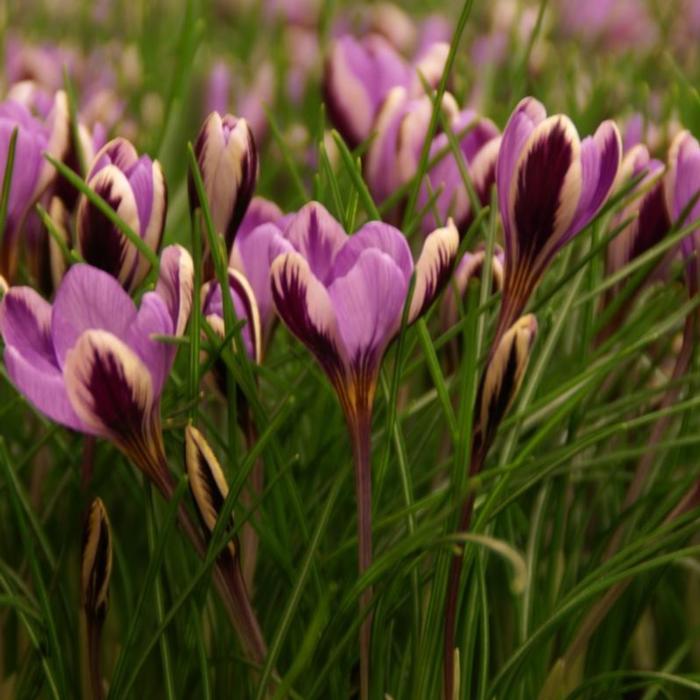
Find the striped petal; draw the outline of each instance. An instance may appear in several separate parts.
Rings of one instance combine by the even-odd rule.
[[[185,429],[185,460],[190,487],[197,509],[200,520],[207,531],[212,534],[229,492],[229,487],[220,464],[208,443],[200,431],[190,425]],[[229,545],[231,554],[235,554],[235,545],[232,541]],[[233,515],[231,515],[230,524],[231,530],[234,525]]]
[[[409,322],[413,322],[428,309],[447,282],[451,273],[459,245],[459,233],[451,219],[446,227],[437,229],[426,238],[423,247],[421,254],[415,266],[415,285],[409,313]]]
[[[95,434],[114,440],[122,449],[126,449],[136,441],[142,442],[147,435],[153,418],[154,404],[153,384],[149,370],[132,349],[111,333],[101,330],[89,330],[82,334],[66,358],[64,374],[68,395],[75,411],[85,425]]]
[[[103,620],[106,614],[109,600],[109,585],[112,567],[112,543],[110,523],[105,507],[101,499],[97,498],[92,502],[87,516],[83,533],[81,572],[81,591],[82,605],[88,616],[96,620]]]
[[[129,329],[136,319],[136,308],[133,301],[112,276],[89,265],[78,264],[70,268],[57,292],[51,315],[51,333],[59,366],[64,367],[67,353],[75,344],[84,331],[95,329],[108,331],[122,340],[126,339]]]
[[[173,333],[178,337],[183,335],[191,312],[194,271],[193,262],[190,253],[180,245],[172,245],[165,248],[162,253],[159,276],[155,291],[165,302],[173,322]]]
[[[345,373],[344,368],[347,355],[338,331],[337,322],[333,304],[327,290],[315,276],[306,260],[299,253],[286,253],[276,258],[272,265],[270,273],[273,299],[279,315],[294,335],[309,348],[336,386],[342,386]]]
[[[558,115],[545,120],[535,127],[526,143],[515,170],[515,175],[510,185],[508,208],[508,215],[514,233],[512,249],[506,248],[508,266],[532,269],[548,260],[559,245],[574,219],[582,188],[579,136],[573,124],[566,116]]]
[[[533,98],[529,97],[523,99],[518,105],[509,120],[504,132],[498,159],[496,179],[499,196],[499,203],[504,230],[506,251],[512,248],[515,244],[513,240],[515,233],[512,229],[508,206],[510,188],[515,176],[516,167],[520,159],[522,150],[536,126],[546,118],[546,111],[543,105]]]
[[[77,218],[77,230],[78,248],[84,260],[89,264],[112,275],[127,289],[131,289],[138,258],[138,251],[135,247],[113,223],[83,196],[80,203]],[[134,194],[125,174],[116,165],[106,165],[88,183],[95,193],[102,197],[123,221],[134,231],[139,232],[139,216]]]

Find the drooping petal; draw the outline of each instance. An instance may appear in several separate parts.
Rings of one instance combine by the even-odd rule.
[[[332,302],[327,290],[315,276],[306,260],[299,253],[286,253],[276,258],[272,265],[270,274],[273,299],[279,315],[293,334],[297,336],[313,353],[334,384],[341,384],[343,380],[346,351],[338,332],[337,321]]]
[[[314,276],[325,284],[332,267],[335,257],[346,241],[347,237],[340,224],[319,202],[310,202],[300,209],[296,215],[290,222],[284,233],[285,237],[292,245],[306,260]]]
[[[506,249],[510,249],[513,245],[510,219],[508,211],[510,186],[514,179],[516,166],[521,156],[522,150],[535,127],[546,118],[546,111],[543,105],[532,97],[522,99],[510,118],[504,131],[498,159],[496,180],[499,194],[499,203],[504,230]]]
[[[51,332],[57,360],[60,367],[64,366],[67,353],[75,345],[82,332],[93,329],[103,329],[123,340],[127,338],[129,329],[136,319],[137,311],[132,300],[112,276],[94,267],[78,263],[70,268],[57,292],[52,311]]]
[[[376,248],[367,248],[359,255],[354,266],[344,276],[336,278],[328,289],[337,320],[338,329],[352,367],[357,372],[373,382],[384,350],[399,328],[409,282],[400,268],[389,255]]]
[[[425,240],[421,254],[415,266],[415,284],[409,314],[409,322],[413,322],[426,311],[447,282],[451,273],[459,245],[459,232],[451,219],[446,227],[435,230]]]
[[[8,375],[15,387],[42,413],[58,423],[77,430],[85,429],[69,402],[62,374],[57,362],[51,336],[51,306],[30,287],[15,287],[7,291],[0,306],[0,329],[5,345],[4,359]]]
[[[520,156],[510,188],[507,214],[514,230],[513,249],[506,248],[507,266],[522,266],[532,270],[535,260],[546,261],[557,248],[572,222],[578,205],[581,189],[580,140],[573,124],[566,116],[558,115],[542,121],[532,132]]]
[[[179,245],[170,245],[164,249],[161,255],[161,260],[159,276],[155,291],[165,302],[173,322],[173,332],[177,337],[183,334],[188,321],[191,309],[194,272],[193,262],[190,253],[183,247]]]
[[[85,425],[96,434],[113,440],[121,447],[128,446],[137,438],[142,438],[151,420],[154,400],[151,375],[146,366],[127,345],[111,333],[101,330],[89,330],[82,334],[75,345],[67,354],[64,375],[69,398],[75,411]]]
[[[369,249],[376,249],[390,256],[408,282],[413,272],[413,260],[405,237],[396,227],[377,221],[371,221],[360,228],[355,234],[348,238],[336,257],[329,277],[329,281],[345,276],[356,263],[362,253]]]

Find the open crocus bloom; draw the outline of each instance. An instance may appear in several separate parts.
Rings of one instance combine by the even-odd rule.
[[[272,294],[278,313],[293,333],[310,349],[333,383],[349,421],[360,412],[370,412],[380,363],[385,350],[399,330],[411,278],[415,271],[415,285],[408,317],[410,323],[428,308],[448,278],[458,248],[459,236],[453,222],[427,236],[420,258],[415,265],[405,238],[398,229],[380,222],[368,222],[355,235],[347,236],[340,225],[320,204],[312,202],[301,209],[291,222],[285,233],[288,250],[275,258],[271,268]]]
[[[52,306],[29,287],[12,287],[4,297],[0,309],[0,329],[6,346],[4,357],[8,375],[15,386],[39,411],[54,421],[72,429],[111,440],[145,469],[155,449],[161,448],[159,399],[176,354],[177,346],[154,339],[156,335],[180,336],[184,331],[190,312],[193,268],[190,254],[180,246],[170,246],[163,251],[159,279],[155,291],[144,294],[139,310],[112,275],[85,264],[75,265],[66,273]]]
[[[496,178],[505,245],[505,267],[504,294],[497,337],[515,322],[542,275],[556,253],[588,224],[603,204],[616,181],[622,150],[620,134],[612,121],[604,121],[592,136],[581,141],[573,123],[565,115],[555,115],[547,118],[544,106],[533,98],[525,98],[520,102],[511,116],[504,132],[498,158]]]

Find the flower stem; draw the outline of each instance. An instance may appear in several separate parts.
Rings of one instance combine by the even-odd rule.
[[[372,537],[371,514],[372,502],[371,489],[372,485],[371,464],[371,410],[358,412],[350,422],[350,426],[355,466],[355,480],[358,520],[358,571],[360,578],[372,563]],[[362,621],[360,629],[360,700],[367,700],[369,695],[370,656],[372,616],[369,610],[372,598],[372,589],[369,585],[360,595],[359,605]]]
[[[255,525],[250,517],[242,526],[240,552],[243,577],[247,590],[252,593],[258,552],[259,538]],[[242,505],[248,511],[262,493],[264,484],[264,467],[262,459],[258,458],[255,462],[246,485],[241,494]],[[257,441],[257,435],[255,426],[250,414],[248,405],[239,408],[239,418],[246,442],[246,447],[249,452],[253,449]]]
[[[460,547],[458,552],[453,555],[450,568],[446,597],[443,636],[443,683],[445,700],[453,700],[454,690],[454,655],[459,586],[464,556],[464,548]],[[475,494],[472,490],[467,497],[462,506],[457,532],[467,532],[471,524],[475,498]],[[475,476],[481,469],[484,457],[482,450],[473,450],[470,463],[469,478]]]

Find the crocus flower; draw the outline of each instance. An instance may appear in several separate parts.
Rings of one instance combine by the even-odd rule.
[[[495,343],[517,319],[554,255],[589,223],[605,201],[616,180],[622,152],[620,133],[612,121],[603,122],[593,136],[580,141],[576,128],[567,116],[561,115],[547,117],[544,106],[533,98],[526,98],[520,102],[511,116],[503,134],[497,166],[496,181],[505,242],[505,262],[503,299]]]
[[[155,252],[159,249],[164,228],[167,205],[167,194],[165,180],[159,163],[145,155],[139,156],[133,145],[121,137],[109,142],[97,153],[86,179],[88,185],[110,205],[124,222],[141,237],[146,245]],[[128,292],[132,291],[143,281],[149,270],[149,262],[112,222],[83,195],[80,202],[77,217],[77,230],[78,248],[85,261],[115,277]]]
[[[351,147],[355,147],[368,138],[372,132],[375,119],[381,106],[392,88],[399,86],[407,90],[412,98],[426,94],[420,76],[421,75],[433,86],[440,77],[448,54],[444,44],[434,45],[414,64],[407,62],[381,35],[371,34],[359,39],[347,35],[337,38],[332,45],[326,64],[323,84],[324,96],[331,121]]]
[[[671,219],[676,226],[688,226],[700,220],[700,142],[687,131],[683,131],[676,136],[670,147],[668,159],[668,167],[664,184],[666,202]],[[699,240],[697,227],[681,243],[681,251],[687,262],[687,279],[691,293],[698,292],[700,261],[697,255]]]
[[[17,262],[17,243],[25,219],[30,209],[49,185],[55,176],[55,169],[42,157],[45,152],[60,160],[64,157],[68,147],[69,131],[67,98],[63,91],[55,93],[48,115],[33,114],[28,106],[16,100],[6,100],[0,104],[0,171],[4,174],[8,161],[8,153],[13,131],[17,128],[17,137],[15,149],[13,170],[8,202],[7,215],[0,253],[0,271],[12,282]]]
[[[659,160],[650,158],[648,149],[641,144],[634,147],[625,157],[621,166],[619,180],[637,177],[643,174],[642,178],[635,188],[645,193],[637,197],[615,217],[613,225],[618,225],[630,217],[634,217],[630,224],[612,240],[608,248],[606,266],[608,274],[612,274],[661,241],[663,237],[669,230],[671,224],[665,200],[663,181],[661,175],[665,165]]]
[[[349,238],[340,225],[320,204],[312,202],[301,209],[288,226],[285,235],[290,249],[277,256],[271,267],[272,296],[279,314],[288,327],[310,350],[326,373],[338,396],[346,418],[354,451],[358,513],[358,560],[360,574],[371,564],[371,500],[370,429],[373,400],[381,361],[387,347],[399,330],[411,278],[415,274],[415,286],[408,314],[409,323],[426,310],[447,280],[459,243],[458,233],[452,222],[427,237],[419,260],[415,265],[403,233],[391,226],[377,221],[366,224]],[[371,621],[367,615],[360,630],[361,696],[367,698],[370,633]],[[360,609],[366,611],[372,592],[365,590],[360,599]]]
[[[160,397],[175,357],[177,347],[154,339],[154,335],[179,336],[183,334],[190,313],[193,269],[190,254],[180,246],[169,246],[162,253],[159,279],[155,291],[144,294],[139,310],[113,276],[90,265],[80,264],[73,266],[64,277],[52,306],[29,287],[12,287],[4,297],[0,309],[0,331],[6,344],[4,358],[9,378],[23,396],[38,410],[52,420],[66,427],[111,441],[133,460],[160,488],[165,488],[162,461],[163,450],[160,426]]]
[[[226,113],[230,107],[232,77],[230,68],[224,60],[217,60],[209,72],[205,88],[204,101],[206,108],[206,114],[210,114],[213,112]]]
[[[212,112],[201,127],[195,146],[195,151],[216,233],[223,234],[230,253],[235,235],[252,197],[258,179],[258,158],[254,139],[246,120],[229,114],[223,117],[217,112]],[[199,206],[198,196],[191,180],[189,190],[192,209]]]

